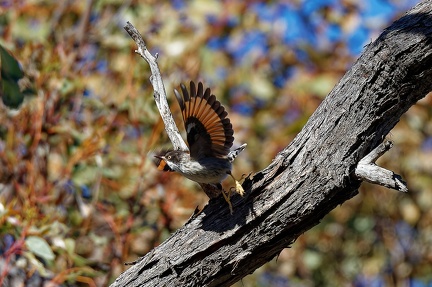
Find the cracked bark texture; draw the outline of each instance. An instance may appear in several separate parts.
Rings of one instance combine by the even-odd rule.
[[[321,104],[291,144],[281,151],[267,168],[248,177],[243,185],[247,195],[243,198],[237,195],[232,198],[234,214],[230,213],[223,198],[212,199],[202,212],[194,216],[168,239],[119,276],[111,286],[228,286],[239,280],[276,256],[295,241],[297,237],[319,223],[321,219],[335,207],[356,195],[360,183],[352,173],[358,162],[380,143],[408,109],[432,89],[432,1],[423,1],[383,32],[377,40],[366,46],[361,56]]]

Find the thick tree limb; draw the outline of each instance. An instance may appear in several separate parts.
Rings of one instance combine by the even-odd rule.
[[[278,154],[270,166],[248,178],[243,185],[247,193],[246,197],[234,196],[232,201],[235,212],[231,216],[223,198],[212,199],[202,212],[192,218],[168,239],[121,275],[111,286],[229,286],[270,260],[295,241],[298,236],[317,224],[332,209],[357,194],[360,183],[354,173],[359,161],[378,146],[407,110],[432,89],[432,0],[420,3],[382,33],[376,41],[368,45],[362,55],[318,108],[291,144]]]

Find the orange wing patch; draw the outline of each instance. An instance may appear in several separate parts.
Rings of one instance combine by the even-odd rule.
[[[190,93],[182,83],[181,87],[182,91],[182,96],[175,90],[175,94],[181,108],[186,131],[188,144],[191,151],[191,156],[195,158],[199,158],[204,156],[209,157],[223,157],[228,154],[233,144],[234,139],[232,126],[224,108],[208,88],[204,91],[202,83],[198,83],[198,91],[194,82],[190,82]]]

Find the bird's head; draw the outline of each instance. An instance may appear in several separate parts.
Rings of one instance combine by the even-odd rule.
[[[155,155],[155,158],[159,159],[160,161],[157,165],[159,170],[168,171],[180,171],[180,166],[182,161],[187,160],[189,156],[187,152],[181,151],[170,151],[163,155]]]

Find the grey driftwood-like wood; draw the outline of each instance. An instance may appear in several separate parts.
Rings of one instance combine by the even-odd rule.
[[[393,189],[404,192],[409,192],[406,184],[399,175],[395,174],[391,171],[378,166],[374,162],[394,145],[389,141],[385,141],[376,148],[370,152],[367,156],[360,160],[355,170],[355,174],[359,179],[384,186]]]
[[[202,212],[190,218],[188,222],[165,241],[120,275],[111,286],[228,286],[244,277],[276,256],[295,241],[297,237],[319,223],[322,218],[334,208],[357,194],[361,182],[354,172],[360,160],[366,156],[379,145],[405,112],[432,89],[432,0],[419,3],[404,16],[389,27],[372,43],[367,46],[361,56],[325,99],[293,141],[279,153],[267,168],[248,177],[243,184],[247,195],[243,197],[235,195],[232,199],[235,214],[231,215],[223,198],[211,199]]]
[[[175,123],[168,105],[166,93],[162,78],[157,62],[158,55],[153,56],[148,50],[144,41],[137,29],[128,21],[124,28],[136,43],[137,47],[136,53],[140,55],[149,65],[151,70],[151,75],[150,80],[153,85],[155,102],[163,120],[166,130],[175,150],[189,151],[188,147],[182,137]]]

